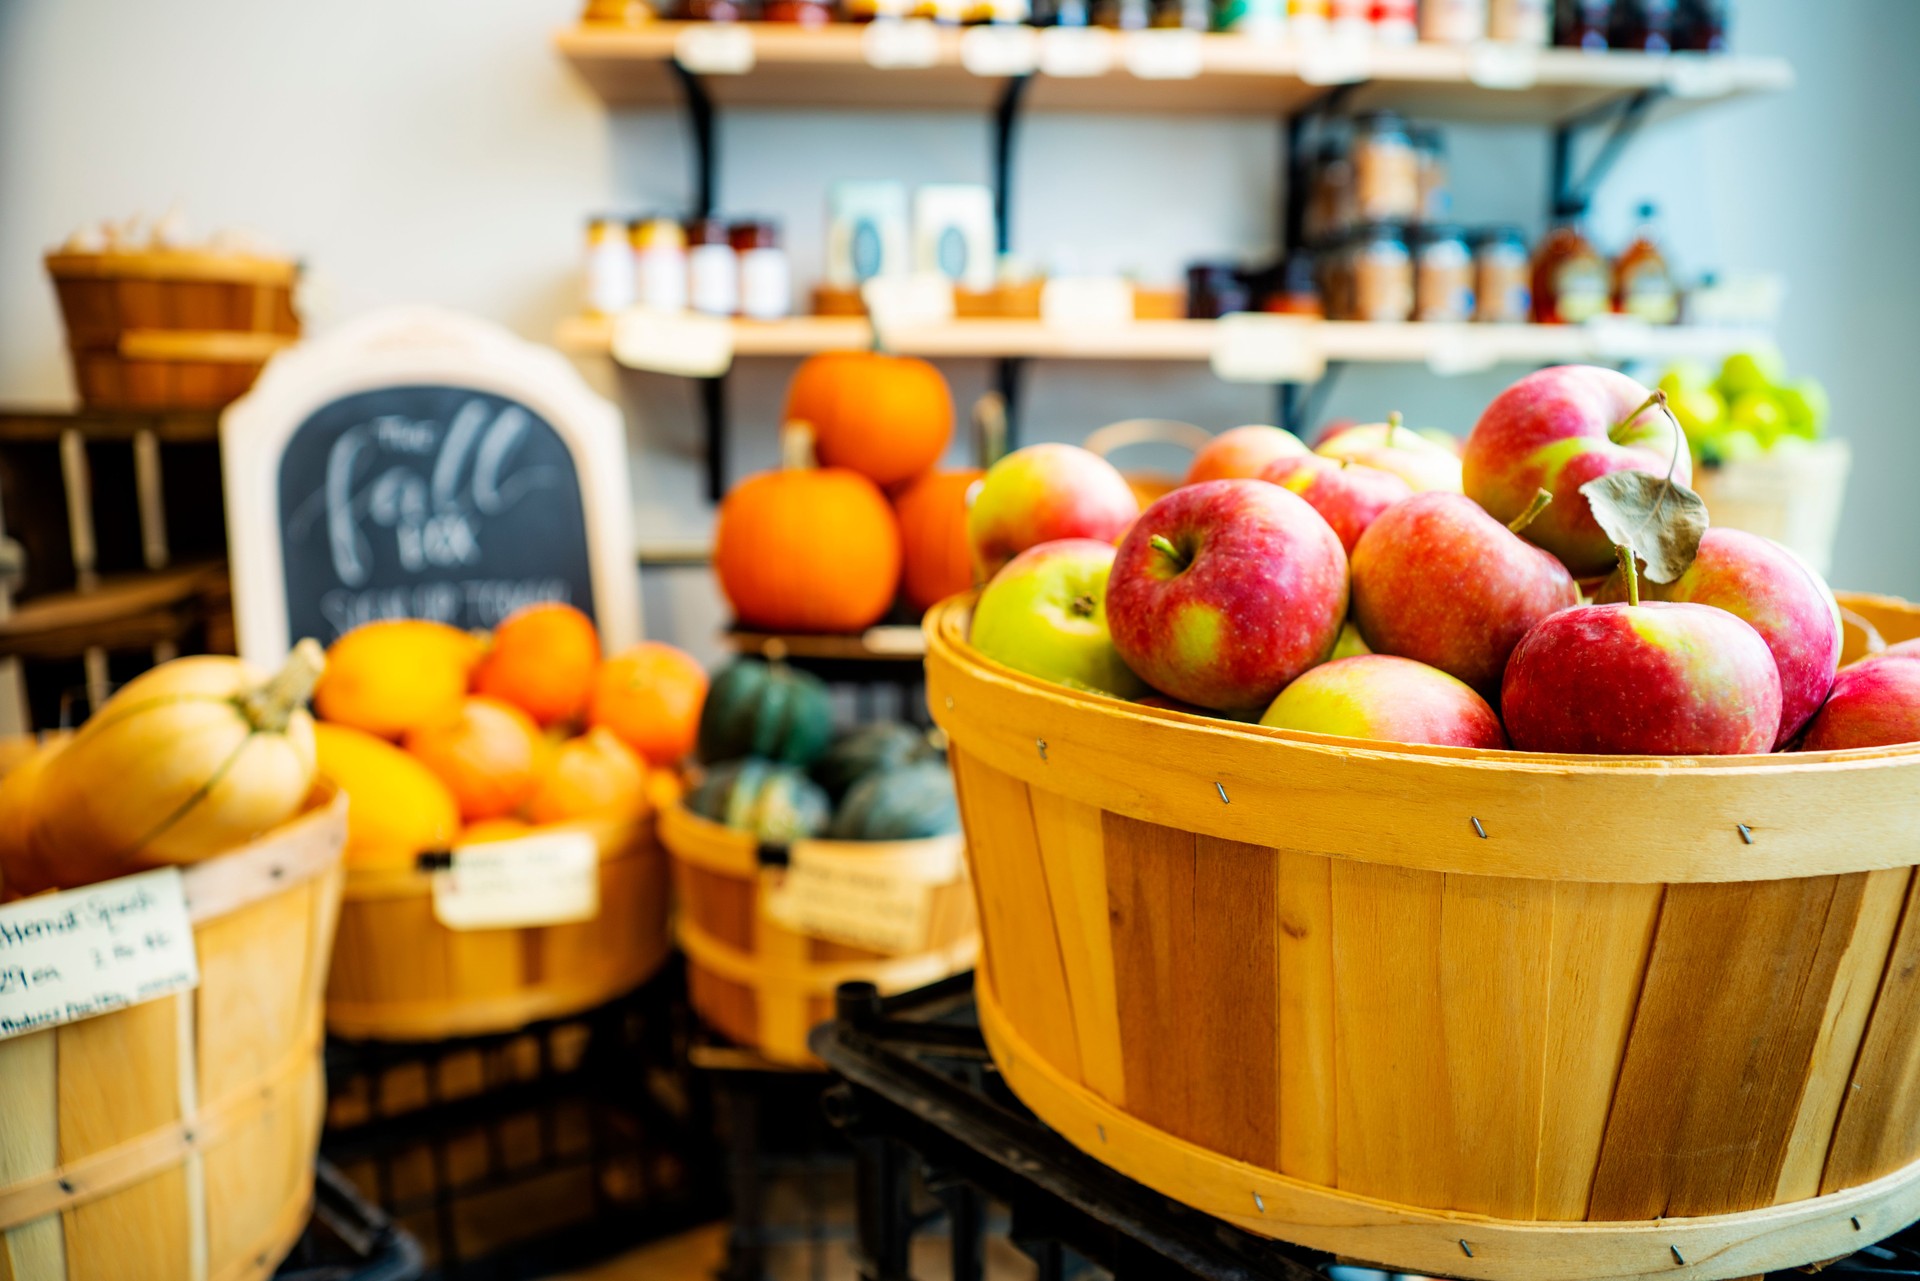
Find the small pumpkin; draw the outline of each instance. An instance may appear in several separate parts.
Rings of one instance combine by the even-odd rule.
[[[411,868],[419,852],[446,849],[461,831],[458,804],[452,792],[424,763],[386,740],[348,726],[322,722],[314,726],[319,774],[346,793],[349,800],[346,857],[350,867]]]
[[[936,465],[952,436],[954,413],[949,387],[940,372],[926,360],[868,351],[818,353],[802,363],[789,387],[784,421],[808,423],[815,432],[820,460],[828,466],[851,468],[883,486],[905,481]]]
[[[818,759],[828,746],[833,734],[831,697],[824,683],[810,674],[779,663],[744,657],[723,670],[713,681],[702,710],[698,739],[699,759],[710,764],[747,756],[806,767]]]
[[[810,772],[837,804],[854,785],[870,774],[899,768],[927,758],[936,753],[925,732],[897,722],[876,722],[853,729],[836,737]]]
[[[925,761],[870,774],[855,784],[840,805],[828,833],[835,840],[913,840],[948,835],[961,830],[952,776],[944,762]]]
[[[86,884],[147,866],[196,862],[239,846],[293,817],[309,795],[316,770],[315,727],[303,707],[326,662],[316,641],[302,640],[279,673],[268,680],[236,657],[196,656],[162,664],[125,685],[46,765],[37,785],[28,845],[31,857],[63,888]]]
[[[688,796],[687,803],[694,812],[736,830],[748,832],[762,842],[788,842],[817,836],[828,827],[832,811],[825,792],[799,768],[750,757],[713,768]]]
[[[904,564],[902,593],[913,608],[922,612],[948,597],[969,590],[974,584],[971,546],[967,532],[967,511],[971,494],[986,473],[979,469],[929,472],[903,489],[894,502],[900,525]]]
[[[810,430],[803,424],[790,424],[782,434],[783,469],[749,477],[724,498],[717,519],[713,560],[720,585],[740,623],[774,632],[858,632],[878,621],[892,605],[899,583],[902,556],[899,524],[884,495],[869,478],[841,467],[816,468]]]

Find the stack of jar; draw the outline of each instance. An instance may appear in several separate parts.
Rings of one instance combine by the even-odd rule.
[[[1660,53],[1681,50],[1715,53],[1726,52],[1731,0],[1556,0],[1553,36],[1556,45],[1599,52],[1611,49]]]
[[[613,314],[634,306],[667,313],[691,310],[702,314],[772,320],[791,314],[791,274],[786,251],[780,246],[778,224],[763,220],[723,221],[706,217],[687,221],[657,216],[637,219],[597,216],[589,220],[587,240],[587,309],[596,314]]]

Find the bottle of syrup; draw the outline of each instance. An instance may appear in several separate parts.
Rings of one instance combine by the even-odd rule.
[[[1656,206],[1649,201],[1638,206],[1639,223],[1633,239],[1614,264],[1612,295],[1613,310],[1618,313],[1635,316],[1652,324],[1673,324],[1679,317],[1679,293],[1659,239]]]
[[[1535,254],[1532,276],[1533,319],[1540,324],[1579,324],[1608,310],[1610,303],[1610,277],[1606,262],[1578,224],[1577,216],[1563,215],[1541,242]]]

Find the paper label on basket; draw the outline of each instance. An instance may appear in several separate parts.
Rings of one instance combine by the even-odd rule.
[[[893,955],[922,951],[926,947],[933,890],[958,878],[961,867],[961,837],[955,837],[890,845],[870,851],[813,842],[797,842],[790,848],[788,867],[764,872],[763,902],[770,917],[792,931]]]
[[[0,1039],[79,1020],[198,986],[199,980],[194,936],[179,868],[169,867],[56,894],[33,897],[0,908]]]
[[[1470,80],[1478,87],[1497,90],[1518,91],[1529,89],[1537,82],[1538,60],[1534,47],[1512,42],[1489,41],[1474,44],[1469,55],[1468,72]]]
[[[1034,29],[1024,25],[995,25],[969,27],[961,37],[961,63],[966,70],[977,76],[994,78],[1027,75],[1035,70],[1038,60],[1038,45]]]
[[[932,21],[925,19],[900,19],[882,18],[869,23],[862,34],[862,54],[868,65],[881,69],[909,69],[930,67],[938,63],[940,51],[939,29]]]
[[[1192,79],[1200,75],[1204,59],[1202,37],[1198,32],[1181,29],[1131,31],[1124,36],[1124,60],[1127,70],[1138,78],[1163,80]]]
[[[717,377],[727,372],[732,361],[732,326],[723,318],[692,313],[668,313],[632,307],[614,318],[611,349],[616,361],[629,368],[687,377]]]
[[[591,920],[599,914],[599,858],[594,838],[583,832],[547,832],[506,840],[463,846],[453,850],[450,867],[434,871],[432,888],[434,915],[441,924],[456,930],[518,928]]]
[[[675,60],[690,73],[713,75],[741,75],[753,70],[756,53],[752,34],[745,26],[722,23],[693,24],[681,32],[675,43]]]
[[[1098,28],[1051,27],[1041,30],[1039,37],[1039,69],[1044,75],[1060,78],[1081,78],[1103,76],[1111,70],[1115,58],[1113,37],[1108,31]]]
[[[1275,315],[1236,313],[1219,319],[1211,365],[1216,376],[1226,381],[1262,383],[1316,382],[1325,374],[1326,358],[1319,340],[1318,322]]]

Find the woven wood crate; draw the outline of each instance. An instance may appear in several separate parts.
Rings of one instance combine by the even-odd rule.
[[[1374,745],[1145,709],[1035,681],[988,661],[965,644],[968,602],[956,599],[928,615],[930,705],[950,739],[985,940],[976,989],[987,1043],[1011,1088],[1050,1126],[1124,1174],[1246,1229],[1406,1271],[1486,1278],[1733,1277],[1834,1258],[1920,1217],[1920,747],[1744,758],[1599,758]],[[1891,600],[1846,598],[1845,605],[1892,641],[1920,634],[1920,610]],[[1867,634],[1850,627],[1852,658]]]

